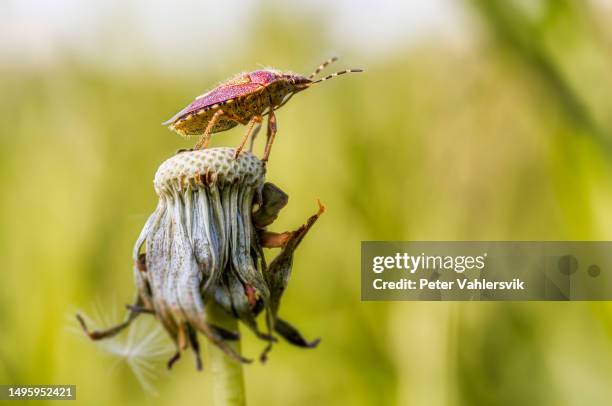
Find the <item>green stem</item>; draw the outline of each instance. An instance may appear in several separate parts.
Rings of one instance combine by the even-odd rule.
[[[244,406],[246,403],[245,395],[243,369],[242,364],[230,358],[214,345],[208,344],[208,351],[209,363],[213,379],[213,385],[214,405],[219,406]],[[238,324],[236,320],[225,312],[217,305],[211,301],[207,306],[206,314],[207,316],[207,321],[231,331],[238,331]],[[240,353],[240,340],[231,344],[238,353]]]

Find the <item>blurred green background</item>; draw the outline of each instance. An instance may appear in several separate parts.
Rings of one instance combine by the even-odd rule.
[[[94,315],[97,302],[106,321],[132,299],[131,248],[143,224],[157,203],[151,182],[157,166],[178,149],[193,145],[159,125],[199,94],[232,74],[266,65],[308,74],[320,61],[336,53],[342,57],[336,67],[364,67],[367,73],[339,78],[297,96],[277,113],[279,129],[267,176],[291,196],[274,229],[293,229],[315,211],[318,197],[328,209],[299,249],[281,313],[310,337],[323,337],[318,349],[305,351],[283,344],[276,346],[267,364],[246,366],[246,392],[251,405],[604,405],[612,401],[612,306],[607,303],[361,303],[360,298],[360,240],[612,240],[612,203],[612,4],[608,1],[535,0],[409,1],[290,4],[272,1],[215,3],[108,2],[81,2],[9,1],[0,6],[0,180],[3,186],[0,199],[0,384],[77,384],[78,404],[163,404],[206,405],[212,401],[208,372],[197,373],[188,353],[169,374],[150,348],[152,392],[142,387],[125,358],[110,356],[75,330],[73,315],[77,308]],[[213,145],[237,145],[244,127],[214,136]],[[245,331],[244,353],[254,357],[262,346]],[[43,30],[47,17],[61,32]]]

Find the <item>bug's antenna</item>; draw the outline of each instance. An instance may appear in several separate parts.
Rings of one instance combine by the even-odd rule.
[[[315,71],[308,76],[308,79],[312,79],[313,78],[326,67],[332,63],[338,60],[338,58],[334,56],[334,57],[331,58],[325,61],[319,65],[320,66],[316,68]]]
[[[353,73],[362,72],[365,70],[361,69],[345,69],[345,70],[333,73],[325,77],[319,79],[310,83],[310,85],[325,81],[334,77],[348,73]]]

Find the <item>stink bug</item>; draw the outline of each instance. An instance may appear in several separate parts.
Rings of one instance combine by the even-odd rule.
[[[255,138],[265,115],[268,115],[267,139],[262,160],[267,161],[276,132],[276,120],[274,111],[281,107],[295,94],[313,85],[346,73],[357,72],[362,72],[362,69],[346,69],[315,80],[315,76],[323,69],[338,58],[334,57],[324,62],[311,74],[307,77],[271,69],[258,70],[239,74],[206,93],[199,96],[190,104],[162,125],[168,125],[170,129],[183,136],[194,135],[201,135],[194,149],[208,148],[211,134],[227,130],[239,124],[247,125],[247,130],[236,151],[237,158],[249,137],[251,137],[251,150]]]

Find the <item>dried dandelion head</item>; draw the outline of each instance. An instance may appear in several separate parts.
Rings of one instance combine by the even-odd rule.
[[[260,338],[268,343],[262,355],[262,360],[274,341],[274,331],[293,344],[304,347],[315,347],[318,341],[308,342],[288,323],[278,318],[280,299],[289,279],[294,251],[312,225],[323,211],[323,207],[300,228],[292,232],[274,233],[266,230],[287,202],[287,195],[270,183],[265,183],[265,165],[252,154],[245,152],[235,159],[235,148],[212,148],[179,153],[162,164],[155,175],[154,186],[159,199],[156,210],[148,219],[134,247],[134,275],[137,287],[137,299],[124,323],[103,331],[88,331],[83,320],[79,316],[82,326],[92,339],[98,339],[115,335],[141,313],[153,313],[176,344],[177,352],[169,362],[169,368],[184,349],[191,345],[196,354],[198,369],[201,365],[197,333],[201,333],[229,356],[242,362],[250,362],[227,343],[238,338],[238,333],[207,322],[206,308],[214,303],[231,316],[243,322]],[[264,261],[263,248],[281,247],[280,252],[269,265]],[[265,309],[266,333],[260,331],[256,318]]]

